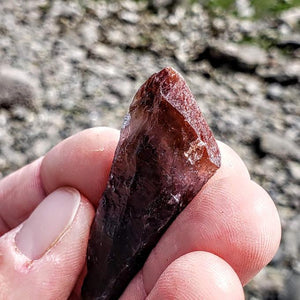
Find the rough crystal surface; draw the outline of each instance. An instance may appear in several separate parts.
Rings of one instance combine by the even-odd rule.
[[[87,259],[88,272],[84,282],[82,293],[83,299],[118,299],[130,281],[143,265],[151,250],[156,244],[161,236],[176,217],[193,198],[220,166],[220,155],[216,142],[193,97],[183,78],[173,68],[166,68],[151,76],[141,87],[134,98],[124,122],[119,143],[116,150],[108,183],[99,205],[92,227],[88,246]]]

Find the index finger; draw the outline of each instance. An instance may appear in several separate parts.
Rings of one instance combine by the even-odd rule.
[[[44,199],[46,195],[63,186],[71,186],[77,189],[96,206],[106,186],[107,181],[116,146],[119,138],[119,131],[110,128],[100,127],[85,130],[68,138],[60,143],[48,152],[46,156],[26,166],[0,181],[0,235],[15,227],[26,219],[40,202]],[[229,176],[237,172],[243,177],[249,178],[248,171],[239,156],[229,147],[223,143],[219,143],[222,160],[222,166],[217,172],[211,180]]]
[[[109,173],[114,153],[119,137],[119,133],[117,130],[105,127],[89,129],[81,132],[63,141],[56,146],[45,156],[20,169],[6,177],[0,181],[0,236],[21,223],[26,219],[40,202],[44,199],[46,195],[58,188],[66,185],[76,187],[90,200],[96,203],[103,191],[105,187]]]

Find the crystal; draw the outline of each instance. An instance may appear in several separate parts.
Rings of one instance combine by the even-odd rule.
[[[218,147],[213,135],[202,115],[190,90],[181,75],[172,68],[168,67],[151,76],[140,88],[133,99],[121,130],[121,135],[115,154],[107,187],[100,201],[91,230],[87,254],[87,273],[82,290],[83,299],[118,299],[130,281],[142,267],[150,252],[157,243],[162,235],[177,216],[195,196],[220,166],[220,155]]]

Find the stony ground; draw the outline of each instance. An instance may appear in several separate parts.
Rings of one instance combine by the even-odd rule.
[[[299,44],[300,8],[290,9],[275,17],[256,20],[208,11],[197,3],[187,6],[183,0],[180,6],[168,6],[169,1],[160,1],[167,6],[159,9],[157,1],[152,1],[152,8],[148,8],[145,2],[126,1],[109,3],[102,1],[71,1],[29,0],[25,1],[0,1],[0,178],[42,155],[53,146],[66,137],[88,127],[103,125],[119,128],[123,117],[136,90],[151,74],[168,65],[172,66],[182,73],[188,83],[217,138],[223,140],[236,150],[245,161],[253,178],[269,192],[277,205],[282,222],[283,236],[280,248],[275,258],[246,288],[248,299],[300,299],[300,199],[300,152],[299,148],[300,106],[300,55]],[[249,6],[239,7],[238,15],[247,17]]]

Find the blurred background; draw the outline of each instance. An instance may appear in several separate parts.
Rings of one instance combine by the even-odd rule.
[[[245,289],[248,299],[300,299],[300,151],[299,147],[300,109],[300,0],[197,0],[107,1],[101,0],[56,1],[46,0],[0,1],[0,178],[42,155],[61,140],[85,128],[102,125],[120,128],[122,120],[137,89],[151,74],[166,66],[172,66],[180,72],[187,81],[216,137],[230,145],[244,160],[254,180],[263,186],[271,195],[279,211],[283,229],[283,235],[280,249],[271,263],[254,278]]]

